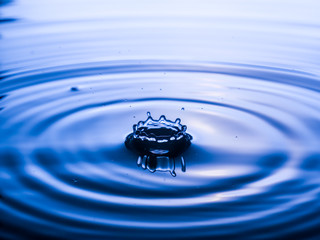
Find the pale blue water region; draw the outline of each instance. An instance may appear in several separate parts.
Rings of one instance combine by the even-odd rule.
[[[319,3],[315,1],[195,1],[132,1],[21,0],[17,1],[0,1],[0,179],[0,239],[243,239],[320,239],[320,234],[320,32]],[[191,145],[183,147],[179,155],[162,155],[164,149],[173,152],[171,142],[180,138],[161,132],[158,142],[169,140],[163,149],[153,144],[137,152],[128,150],[124,144],[134,125],[147,120],[147,111],[157,121],[163,114],[174,131],[185,131],[192,136]]]

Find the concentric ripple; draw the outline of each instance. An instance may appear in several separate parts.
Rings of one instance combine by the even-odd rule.
[[[257,24],[238,16],[232,18],[218,16],[194,19],[190,17],[163,19],[145,17],[138,18],[42,22],[38,20],[5,23],[3,27],[3,68],[0,74],[0,210],[0,237],[6,239],[34,239],[39,236],[45,239],[283,239],[315,239],[319,236],[320,196],[320,79],[315,62],[305,62],[298,68],[297,59],[305,56],[297,54],[320,44],[315,41],[314,24],[301,27],[309,38],[303,42],[292,42],[285,48],[282,44],[298,34],[290,23],[273,24],[267,19],[256,19],[259,23],[264,22],[266,31],[275,34],[284,29],[283,38],[259,43],[252,41],[224,42],[232,32],[239,37],[257,36]],[[126,149],[124,142],[133,125],[146,118],[147,111],[157,120],[163,114],[168,119],[180,118],[193,138],[191,146],[184,154],[186,169],[182,171],[180,162],[176,161],[176,178],[167,173],[145,171],[135,165],[138,156]],[[243,54],[254,49],[262,50],[253,56]],[[65,52],[52,50],[58,45],[66,48]],[[157,30],[154,37],[149,32],[154,26]],[[208,20],[224,20],[216,25]],[[303,52],[311,58],[316,53]],[[230,53],[236,49],[236,57]],[[191,23],[187,29],[180,28]],[[227,48],[221,49],[214,44]]]
[[[10,89],[1,102],[3,108],[1,118],[3,137],[3,180],[7,179],[8,185],[4,187],[2,208],[10,215],[7,224],[17,226],[16,219],[37,226],[45,223],[66,233],[72,232],[75,236],[117,236],[117,231],[128,229],[129,238],[133,231],[139,236],[150,237],[161,229],[167,229],[156,237],[162,238],[166,236],[181,237],[182,230],[190,236],[235,236],[243,234],[258,234],[260,230],[274,228],[276,218],[280,224],[300,225],[307,217],[309,225],[306,229],[315,228],[318,218],[315,209],[319,209],[317,198],[319,191],[318,169],[311,166],[319,166],[318,148],[319,137],[316,131],[306,123],[317,123],[320,115],[318,104],[320,97],[317,91],[277,82],[263,80],[259,77],[278,74],[286,79],[293,78],[290,74],[276,70],[251,69],[212,64],[194,65],[149,62],[140,67],[134,61],[105,63],[105,72],[100,71],[102,67],[83,68],[85,66],[70,66],[72,72],[50,69],[15,77],[6,81],[27,82],[19,79],[37,79],[38,84],[26,85]],[[187,124],[194,139],[194,145],[185,155],[187,169],[186,174],[180,171],[176,179],[165,173],[152,174],[135,167],[136,157],[126,150],[123,143],[133,124],[145,117],[147,111],[152,111],[153,115],[158,116],[163,113],[172,118],[179,117]],[[285,228],[275,228],[271,237],[287,233]],[[47,228],[41,228],[41,235],[52,234]],[[301,77],[301,82],[308,82],[310,77]],[[28,229],[27,233],[33,234],[36,228]],[[175,91],[186,82],[182,91]],[[236,71],[247,73],[236,75]],[[58,75],[60,80],[51,78]],[[290,227],[290,235],[295,232]],[[80,223],[81,229],[75,228]]]

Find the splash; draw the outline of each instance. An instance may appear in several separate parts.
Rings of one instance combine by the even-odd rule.
[[[169,171],[172,176],[176,176],[175,169],[175,162],[174,158],[180,156],[182,172],[185,172],[186,168],[184,158],[180,155],[191,145],[192,136],[186,132],[187,126],[179,124],[181,121],[178,117],[174,122],[169,120],[163,115],[158,120],[154,120],[151,116],[150,112],[147,112],[148,117],[146,121],[141,121],[137,124],[133,125],[133,132],[126,137],[125,144],[127,148],[138,153],[139,155],[137,163],[139,167],[140,165],[143,169],[147,169],[152,172],[159,171]]]

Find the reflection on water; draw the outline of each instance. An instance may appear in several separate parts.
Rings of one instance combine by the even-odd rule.
[[[143,169],[147,169],[152,173],[156,171],[169,172],[174,177],[176,176],[175,169],[175,162],[176,160],[167,156],[150,156],[144,155],[143,157],[139,156],[137,163],[137,165]],[[185,165],[183,157],[181,157],[181,167],[182,171],[185,171]]]
[[[232,1],[162,1],[150,3],[146,1],[101,1],[22,0],[18,1],[1,1],[0,32],[0,169],[0,238],[7,239],[184,239],[319,239],[320,155],[320,112],[319,32],[320,20],[318,16],[319,3],[315,1]],[[136,152],[126,148],[124,141],[132,132],[132,126],[146,119],[146,112],[151,112],[156,122],[144,129],[148,141],[139,145],[129,144]],[[171,127],[177,117],[188,127],[189,143],[175,145],[183,126]],[[165,128],[156,121],[167,121]]]

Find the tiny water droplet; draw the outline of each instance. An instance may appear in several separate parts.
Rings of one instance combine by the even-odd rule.
[[[6,97],[8,95],[1,95],[0,98],[0,100]]]
[[[186,109],[183,107],[180,109],[183,111]]]
[[[71,86],[70,91],[74,92],[79,91],[79,88],[77,87],[72,87]]]
[[[73,178],[72,181],[73,183],[77,183],[78,181],[78,179],[77,178]]]

